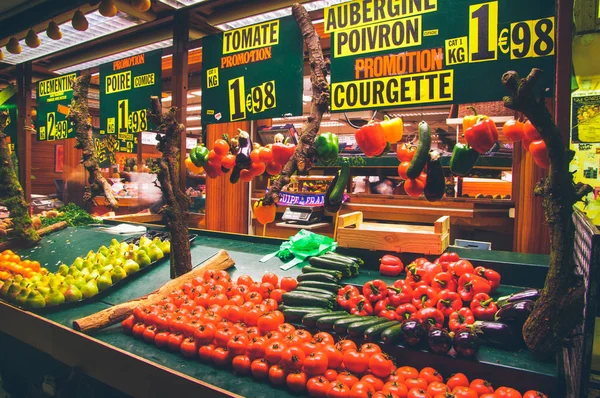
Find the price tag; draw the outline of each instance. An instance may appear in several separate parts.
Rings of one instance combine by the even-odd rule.
[[[67,119],[73,94],[72,84],[73,80],[77,78],[78,73],[73,73],[54,78],[38,81],[37,86],[36,106],[37,114],[36,122],[38,141],[50,141],[61,140],[75,137],[75,133]]]

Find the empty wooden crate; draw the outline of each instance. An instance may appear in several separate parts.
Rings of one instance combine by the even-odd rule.
[[[393,252],[406,252],[430,255],[439,255],[449,246],[450,238],[450,216],[442,216],[431,225],[394,224],[370,222],[364,222],[362,212],[354,212],[339,216],[337,234],[337,241],[340,247],[355,248]]]

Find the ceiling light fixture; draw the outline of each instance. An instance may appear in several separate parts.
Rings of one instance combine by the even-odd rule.
[[[224,31],[243,27],[275,19],[281,18],[285,16],[291,15],[291,7],[281,9],[236,20],[218,25],[216,27]],[[323,9],[330,6],[350,1],[351,0],[318,0],[302,4],[308,12]],[[170,1],[168,0],[159,0],[162,1]]]
[[[201,117],[199,116],[190,116],[185,119],[188,121],[197,121],[201,120]]]
[[[169,6],[173,8],[177,9],[194,5],[205,1],[207,0],[160,0],[158,1]]]
[[[202,127],[187,127],[186,130],[189,131],[197,131],[202,130]]]
[[[187,112],[188,112],[200,111],[202,109],[201,105],[196,105],[198,106],[188,106],[187,108]]]

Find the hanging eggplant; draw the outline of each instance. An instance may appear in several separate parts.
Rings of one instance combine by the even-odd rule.
[[[238,128],[238,148],[236,154],[235,164],[230,177],[230,181],[233,185],[235,183],[239,180],[241,169],[249,169],[251,165],[251,160],[250,155],[253,149],[252,141],[251,141],[249,133]]]
[[[334,179],[330,184],[326,192],[324,199],[324,206],[326,211],[336,213],[340,210],[343,202],[344,192],[350,177],[350,166],[348,160],[345,158],[340,159],[341,167]]]
[[[427,162],[427,177],[424,192],[425,197],[429,201],[438,201],[445,195],[445,178],[443,169],[440,160],[440,155],[438,151],[433,150],[429,152],[429,159]]]

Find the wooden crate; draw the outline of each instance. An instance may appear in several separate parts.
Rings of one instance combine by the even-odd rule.
[[[450,238],[450,216],[443,216],[436,220],[433,225],[389,224],[385,223],[363,222],[363,212],[354,212],[339,216],[337,235],[337,241],[340,247],[373,250],[378,250],[397,253],[406,252],[428,255],[439,255],[449,246]]]

